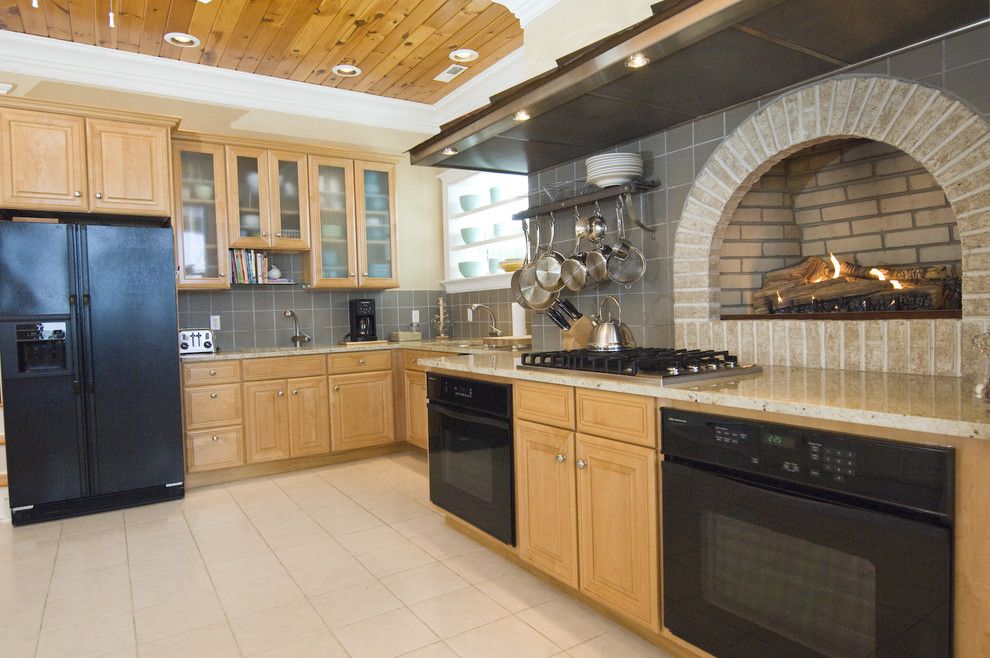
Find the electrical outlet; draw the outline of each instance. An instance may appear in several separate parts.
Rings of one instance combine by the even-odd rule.
[[[411,321],[412,323],[416,323],[420,322],[420,313],[418,309],[416,309],[411,311]]]
[[[221,319],[219,315],[210,315],[210,329],[216,331],[221,329]]]

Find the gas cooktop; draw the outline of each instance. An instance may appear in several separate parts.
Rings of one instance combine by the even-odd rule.
[[[681,383],[701,379],[708,379],[759,373],[763,370],[757,365],[739,365],[738,357],[725,351],[673,349],[669,348],[633,348],[609,352],[585,350],[553,351],[524,353],[521,358],[521,367],[529,369],[547,368],[626,376],[641,376],[657,378],[661,380]]]

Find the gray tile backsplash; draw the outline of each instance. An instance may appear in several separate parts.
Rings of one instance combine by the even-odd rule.
[[[672,280],[674,239],[682,207],[698,173],[721,142],[749,115],[773,97],[768,97],[722,111],[641,139],[612,147],[613,152],[638,152],[644,155],[647,176],[661,183],[658,189],[638,196],[635,201],[644,223],[657,230],[655,241],[638,229],[628,230],[630,240],[643,251],[647,260],[647,269],[643,280],[627,289],[610,282],[601,284],[595,289],[565,295],[584,313],[593,313],[600,300],[610,294],[620,298],[623,319],[628,322],[640,345],[666,346],[674,344]],[[892,57],[865,64],[857,70],[905,78],[940,88],[954,94],[990,121],[990,25],[980,27],[904,51]],[[535,191],[556,182],[583,178],[585,161],[581,159],[530,176],[530,190]],[[532,315],[532,331],[535,349],[558,349],[562,333],[544,314]],[[558,216],[557,234],[563,238],[556,249],[566,255],[574,248],[573,216]],[[614,203],[602,206],[611,231],[609,240],[613,242],[615,234]],[[544,195],[531,197],[534,204],[549,201]],[[584,207],[583,215],[592,209]]]

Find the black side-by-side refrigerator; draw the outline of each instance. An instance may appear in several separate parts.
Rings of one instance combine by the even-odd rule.
[[[172,232],[170,228],[120,225],[44,223],[0,221],[0,356],[10,504],[15,525],[183,497],[183,461]]]

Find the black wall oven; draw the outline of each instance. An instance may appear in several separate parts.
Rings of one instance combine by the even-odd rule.
[[[429,452],[430,496],[433,503],[507,544],[515,544],[512,412],[511,386],[429,374],[427,380],[429,427]]]
[[[719,657],[820,656],[951,657],[953,449],[918,446],[665,409],[663,416],[663,510],[664,622],[674,634]]]

